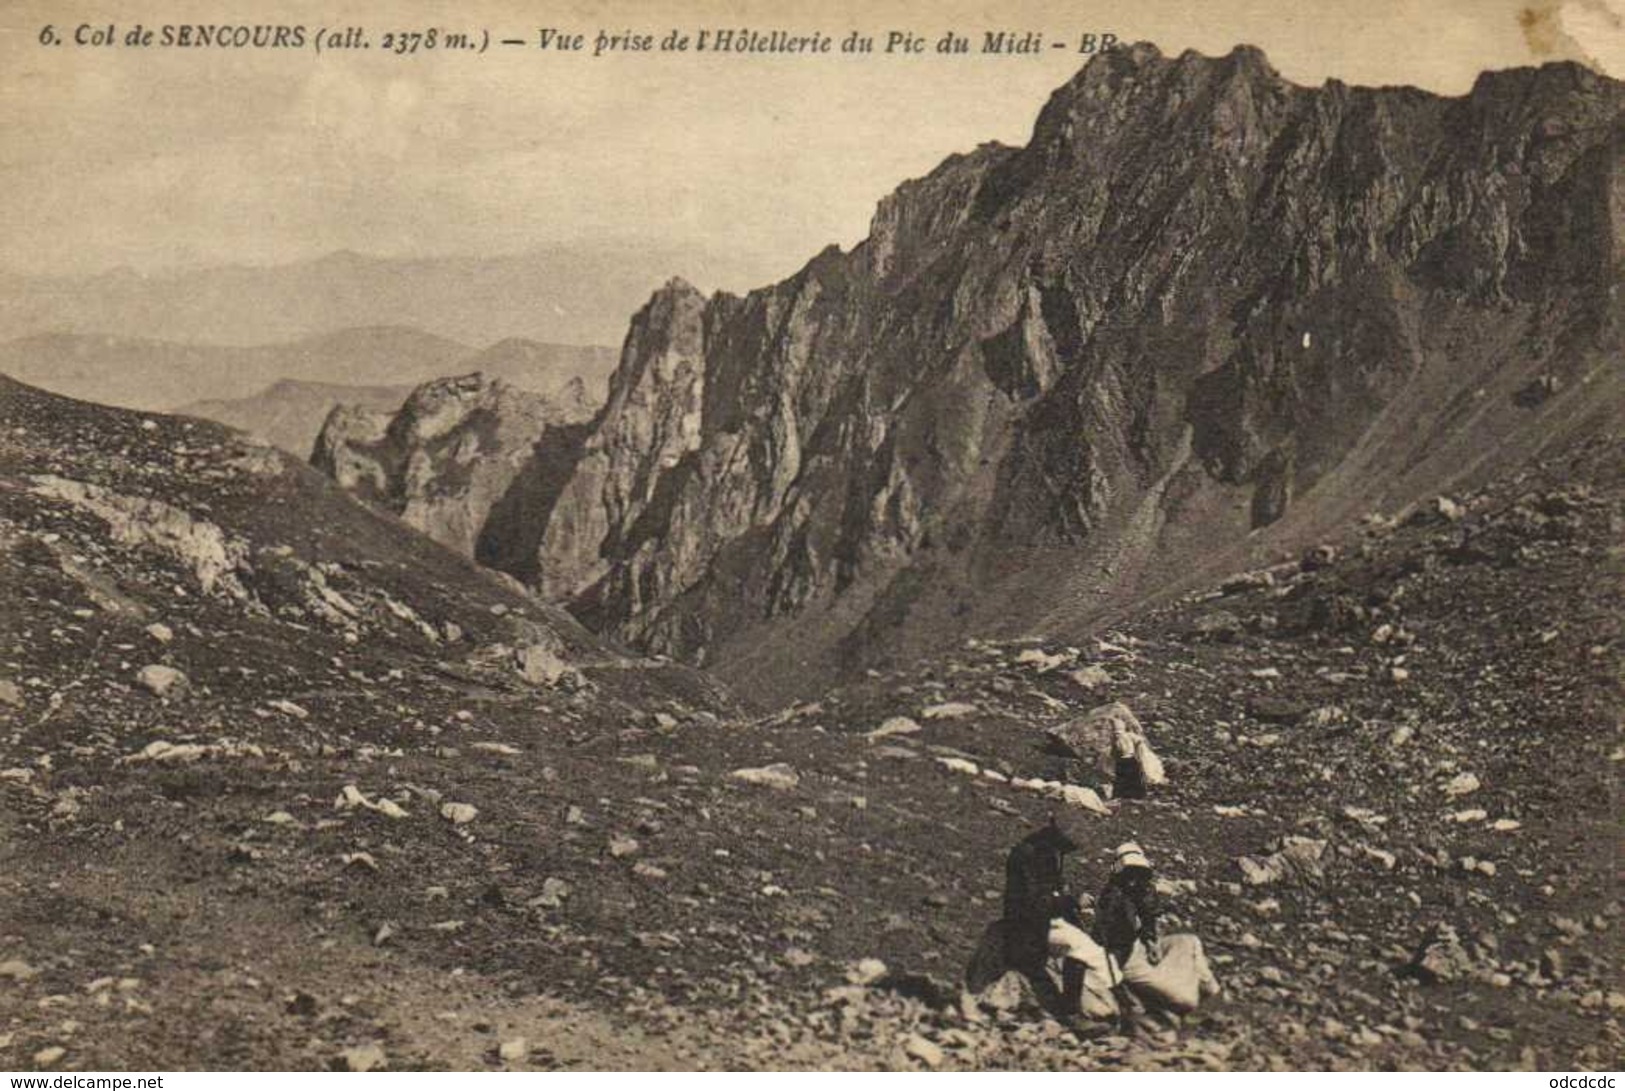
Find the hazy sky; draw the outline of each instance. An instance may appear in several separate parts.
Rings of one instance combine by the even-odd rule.
[[[55,2],[0,0],[0,269],[55,273],[226,263],[282,263],[345,248],[378,255],[503,253],[610,238],[650,244],[663,252],[708,254],[722,287],[743,288],[789,272],[826,243],[859,241],[878,197],[952,153],[988,140],[1023,143],[1046,96],[1084,61],[1076,52],[1046,49],[1039,57],[744,57],[728,55],[578,56],[496,46],[484,56],[438,52],[406,57],[364,52],[137,49],[39,45],[44,23],[70,38],[78,24],[114,25],[120,39],[137,23],[360,24],[378,41],[385,30],[439,27],[534,39],[540,27],[649,31],[750,26],[804,32],[914,30],[933,42],[943,31],[1038,30],[1050,39],[1103,30],[1177,51],[1226,52],[1240,41],[1259,45],[1294,82],[1409,83],[1451,94],[1467,91],[1478,71],[1567,56],[1625,75],[1625,0],[1538,0],[1534,13],[1515,0],[1253,0],[1093,2],[781,3],[332,3]]]

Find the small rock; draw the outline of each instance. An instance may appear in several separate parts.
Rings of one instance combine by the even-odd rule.
[[[1039,1009],[1040,1005],[1029,981],[1023,974],[1013,970],[1006,972],[977,995],[977,1002],[981,1007],[997,1014],[1009,1014],[1025,1008]]]
[[[846,973],[846,979],[851,985],[868,986],[883,979],[889,972],[887,964],[881,960],[872,957],[863,959],[850,966]]]
[[[729,778],[741,783],[783,791],[796,788],[800,782],[800,776],[794,768],[784,763],[774,763],[763,767],[737,769],[728,774]]]
[[[478,816],[478,810],[474,805],[458,802],[447,802],[441,806],[441,816],[456,825],[463,825],[473,821]]]
[[[33,1055],[33,1061],[42,1068],[53,1065],[59,1061],[66,1055],[67,1051],[63,1046],[52,1046],[40,1050]]]
[[[153,639],[161,644],[170,644],[174,638],[174,632],[169,626],[162,623],[155,622],[146,627],[145,632]]]
[[[1443,982],[1456,980],[1471,973],[1473,964],[1455,929],[1447,924],[1438,924],[1431,929],[1413,955],[1411,968],[1426,982]]]
[[[382,1047],[376,1043],[369,1044],[345,1050],[342,1056],[347,1069],[353,1072],[368,1072],[383,1067],[387,1062],[387,1058]]]
[[[1342,723],[1347,720],[1347,713],[1343,708],[1333,705],[1319,707],[1311,711],[1304,719],[1305,726],[1318,729],[1325,729]]]
[[[573,891],[572,884],[561,878],[550,876],[544,880],[540,894],[527,903],[534,907],[554,909],[561,908],[564,901]]]
[[[177,695],[187,689],[188,679],[184,673],[174,668],[157,664],[150,664],[137,671],[136,683],[161,699],[172,694]]]
[[[306,1018],[314,1017],[319,1011],[319,1004],[315,997],[307,993],[297,991],[285,1004],[285,1011],[289,1014],[297,1017]]]
[[[530,684],[550,687],[558,685],[575,672],[552,649],[539,645],[531,645],[515,650],[516,667],[521,676]]]
[[[917,1034],[908,1036],[903,1043],[903,1049],[906,1055],[916,1060],[928,1068],[938,1068],[945,1058],[942,1049],[934,1043]]]
[[[947,702],[926,707],[920,714],[923,719],[930,720],[948,720],[961,718],[975,714],[977,710],[976,706],[965,702]]]
[[[639,851],[640,843],[634,838],[627,836],[616,836],[611,838],[608,847],[609,854],[616,859],[633,854]]]
[[[1015,659],[1016,664],[1034,667],[1037,673],[1047,673],[1054,670],[1068,662],[1068,658],[1064,655],[1059,654],[1051,655],[1037,648],[1024,649]]]
[[[869,739],[874,740],[893,736],[915,734],[922,730],[921,725],[911,718],[904,716],[895,716],[887,719],[878,727],[867,733]]]
[[[26,962],[19,959],[11,959],[0,963],[0,978],[5,978],[15,981],[26,981],[37,975],[37,971]]]
[[[1322,873],[1322,858],[1327,847],[1327,841],[1295,836],[1283,838],[1283,846],[1280,851],[1264,857],[1243,856],[1236,859],[1247,883],[1254,885],[1263,885],[1286,879],[1317,879]]]
[[[21,707],[26,702],[21,689],[15,683],[9,680],[0,680],[0,703],[14,707]]]
[[[522,1060],[529,1054],[529,1045],[525,1038],[521,1037],[502,1042],[498,1051],[499,1057],[503,1062],[510,1063]]]
[[[1480,789],[1482,783],[1474,773],[1464,772],[1458,774],[1447,783],[1444,789],[1446,795],[1451,798],[1458,798],[1472,793]]]
[[[1110,685],[1112,680],[1108,672],[1102,666],[1091,664],[1068,673],[1067,677],[1083,689],[1092,690]]]

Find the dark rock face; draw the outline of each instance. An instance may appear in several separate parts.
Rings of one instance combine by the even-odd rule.
[[[1098,57],[1050,99],[1025,149],[989,145],[950,160],[881,201],[869,238],[848,254],[830,248],[790,279],[740,298],[668,283],[634,319],[606,407],[592,423],[550,509],[534,512],[506,563],[598,627],[646,648],[748,675],[768,655],[814,672],[849,667],[951,635],[955,627],[1075,626],[1104,609],[1269,548],[1300,550],[1328,527],[1441,490],[1463,473],[1527,457],[1552,430],[1602,418],[1557,408],[1585,376],[1602,377],[1580,400],[1622,399],[1603,362],[1617,357],[1622,85],[1570,64],[1485,75],[1467,97],[1286,83],[1250,48],[1216,59],[1137,46]],[[1558,392],[1537,406],[1514,396],[1537,379]]]

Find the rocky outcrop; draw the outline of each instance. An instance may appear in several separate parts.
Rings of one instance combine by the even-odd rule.
[[[1443,491],[1457,476],[1528,456],[1555,429],[1607,418],[1574,407],[1618,388],[1572,393],[1618,352],[1620,85],[1572,64],[1488,74],[1460,99],[1409,90],[1287,84],[1254,49],[1170,58],[1143,44],[1098,56],[1047,103],[1025,148],[984,145],[882,200],[869,238],[849,253],[831,247],[786,281],[739,297],[668,283],[634,320],[610,394],[549,504],[537,500],[504,553],[507,567],[569,602],[589,624],[653,650],[716,665],[743,684],[768,661],[804,679],[952,637],[956,631],[1065,631],[1125,602],[1280,549],[1298,550],[1361,513]],[[1515,394],[1543,376],[1556,393],[1536,406]]]
[[[557,463],[556,457],[538,457],[591,415],[580,383],[563,388],[561,397],[551,398],[475,374],[432,381],[415,389],[396,414],[340,405],[329,414],[312,452],[312,463],[350,492],[394,512],[441,543],[471,556],[500,554],[499,548],[481,546],[486,537],[506,538],[506,527],[491,528],[493,518],[501,523],[536,477],[539,462]]]

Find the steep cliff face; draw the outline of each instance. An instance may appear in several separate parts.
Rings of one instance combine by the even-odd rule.
[[[316,441],[311,463],[347,490],[398,515],[438,541],[467,555],[498,559],[501,547],[480,544],[488,538],[508,539],[507,527],[493,526],[515,502],[516,482],[525,485],[538,461],[558,461],[538,454],[549,450],[592,413],[580,383],[565,386],[557,397],[548,397],[475,374],[427,382],[413,391],[397,413],[378,412],[355,406],[339,405],[329,414]]]
[[[785,282],[737,298],[668,283],[633,321],[607,403],[553,486],[535,491],[504,564],[572,605],[592,625],[650,649],[713,665],[746,687],[765,664],[792,665],[805,680],[928,646],[963,630],[1071,632],[1128,601],[1299,546],[1373,508],[1395,509],[1537,449],[1560,431],[1603,425],[1625,405],[1618,377],[1622,86],[1571,64],[1485,75],[1469,95],[1451,100],[1410,89],[1302,88],[1283,82],[1256,50],[1169,59],[1143,44],[1097,57],[1046,104],[1027,147],[982,146],[882,200],[869,238],[849,253],[830,248]]]

